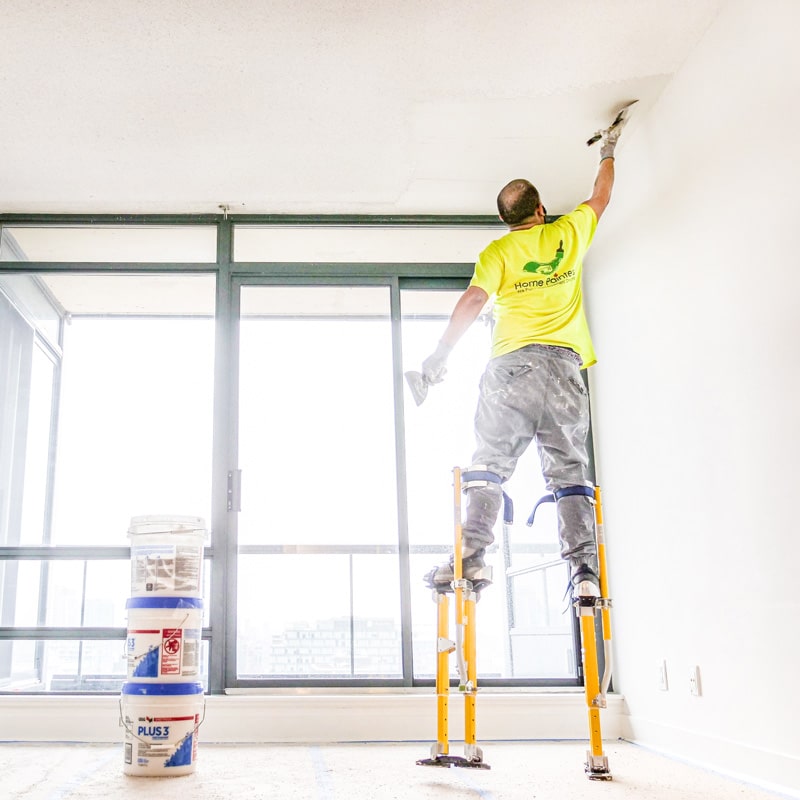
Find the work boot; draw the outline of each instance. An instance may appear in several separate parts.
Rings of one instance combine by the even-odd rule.
[[[484,586],[491,582],[481,576],[486,567],[484,559],[485,549],[464,548],[462,562],[462,578],[475,584],[480,581]],[[423,577],[427,586],[440,591],[450,587],[454,580],[454,565],[452,559],[433,569]]]
[[[584,565],[579,567],[572,575],[571,580],[573,599],[578,600],[595,600],[600,597],[599,580],[596,574],[587,566]]]

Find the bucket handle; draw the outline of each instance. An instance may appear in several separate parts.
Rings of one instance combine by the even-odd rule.
[[[177,627],[174,627],[172,630],[177,632],[178,630],[182,630],[184,625],[189,618],[189,612],[187,612]],[[165,643],[174,640],[178,639],[177,633],[173,633],[172,635],[168,637],[162,645],[162,648]]]
[[[119,706],[119,726],[123,727],[126,732],[143,744],[150,745],[151,743],[141,737],[128,727],[123,716],[122,705],[122,700],[121,696],[118,702]],[[197,733],[199,728],[203,723],[205,719],[207,706],[205,696],[204,696],[203,701],[202,718],[194,724],[193,734]]]

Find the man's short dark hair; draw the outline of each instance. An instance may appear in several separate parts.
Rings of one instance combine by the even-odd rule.
[[[516,225],[535,214],[541,202],[538,190],[528,181],[524,179],[514,179],[504,186],[498,195],[497,200],[498,211],[503,222],[510,226]]]

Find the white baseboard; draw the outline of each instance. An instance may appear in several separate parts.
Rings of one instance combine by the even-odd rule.
[[[620,717],[621,738],[632,742],[658,753],[791,798],[800,798],[800,754],[776,751],[729,739],[706,735],[689,729],[665,724],[635,716]]]
[[[431,690],[385,693],[341,693],[315,694],[248,693],[206,696],[206,714],[200,730],[200,740],[209,743],[309,743],[376,741],[423,741],[436,739],[436,698]],[[119,723],[120,701],[117,696],[25,696],[0,696],[0,741],[49,742],[121,742],[124,735]],[[479,740],[588,739],[588,720],[583,692],[480,692],[477,699],[477,735]],[[601,712],[602,735],[608,741],[621,736],[622,697],[609,694],[607,708]],[[454,692],[449,699],[449,736],[452,741],[464,741],[464,697]]]

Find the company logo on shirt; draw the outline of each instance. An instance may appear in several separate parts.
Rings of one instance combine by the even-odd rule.
[[[548,262],[529,261],[523,268],[525,272],[537,273],[545,275],[551,275],[556,271],[564,256],[563,243],[562,239],[553,259]]]
[[[557,269],[564,257],[563,240],[561,240],[552,260],[547,262],[531,261],[524,265],[523,270],[529,273],[535,273],[543,277],[532,278],[531,280],[521,280],[514,283],[514,288],[518,293],[522,293],[541,288],[549,288],[567,281],[575,276],[575,271],[571,269],[559,274]]]
[[[546,278],[533,279],[528,281],[523,280],[515,282],[514,288],[518,293],[522,293],[536,289],[543,288],[550,288],[575,277],[575,271],[571,269],[563,273],[550,275]]]

